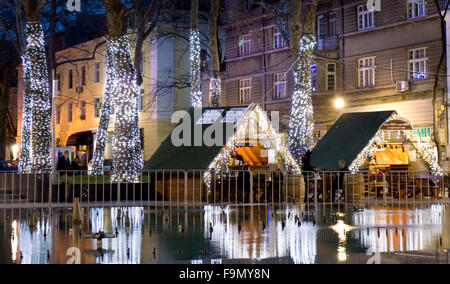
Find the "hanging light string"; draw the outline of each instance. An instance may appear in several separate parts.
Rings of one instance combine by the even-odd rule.
[[[22,129],[20,147],[20,153],[18,167],[20,173],[30,173],[32,164],[31,163],[31,128],[33,112],[33,100],[32,95],[30,92],[30,80],[29,65],[26,59],[26,55],[23,55],[22,58],[23,74],[24,82],[23,99],[22,116]]]
[[[281,155],[284,159],[285,165],[285,169],[290,170],[297,174],[301,174],[301,168],[289,151],[286,143],[282,143],[281,135],[274,129],[267,116],[261,107],[255,104],[251,104],[233,128],[237,129],[232,137],[229,138],[225,146],[219,154],[211,163],[208,167],[209,171],[205,172],[203,176],[203,179],[209,191],[212,185],[213,173],[218,176],[221,174],[230,172],[229,163],[230,165],[230,158],[236,154],[237,150],[236,146],[238,141],[244,140],[248,137],[256,137],[259,141],[260,134],[264,134],[270,142],[264,146],[267,147],[274,147]]]
[[[292,99],[292,104],[289,127],[289,141],[290,151],[292,155],[297,161],[301,161],[301,157],[314,146],[313,132],[314,126],[312,99],[311,67],[313,63],[313,53],[316,42],[315,36],[310,35],[301,37],[298,57],[299,61],[294,71],[295,87]]]
[[[424,145],[417,142],[420,138],[415,134],[413,130],[409,130],[405,131],[401,131],[406,140],[408,140],[413,146],[421,155],[424,161],[428,163],[431,169],[433,174],[440,176],[444,175],[443,174],[443,170],[440,166],[438,162],[438,157]],[[380,130],[369,142],[365,147],[358,155],[355,159],[351,164],[349,168],[352,174],[359,172],[360,168],[364,165],[368,158],[375,149],[377,144],[381,143],[386,141],[383,131]],[[383,124],[385,124],[391,121],[398,119],[399,115],[394,113],[390,118],[386,120]]]
[[[201,63],[200,53],[201,53],[200,39],[200,35],[199,30],[196,28],[190,30],[190,65],[191,87],[191,106],[195,108],[202,108],[202,101],[201,80],[201,71],[200,67]]]
[[[218,107],[219,105],[219,101],[221,94],[221,78],[219,77],[211,77],[210,80],[210,106],[213,107]]]
[[[95,142],[92,163],[92,168],[90,174],[95,175],[104,175],[104,158],[108,133],[108,129],[110,124],[110,120],[112,109],[112,94],[115,87],[114,80],[114,58],[111,51],[109,43],[107,48],[106,65],[106,83],[102,100],[101,109],[101,115]]]
[[[28,23],[26,27],[27,44],[26,53],[26,68],[29,73],[30,85],[30,91],[32,98],[32,108],[31,141],[32,151],[31,155],[32,163],[32,172],[38,173],[49,172],[52,170],[51,146],[52,140],[50,128],[51,122],[51,106],[49,80],[43,29],[40,23]]]
[[[128,35],[124,35],[119,37],[109,37],[108,40],[111,50],[111,54],[114,58],[114,70],[115,76],[112,91],[113,102],[116,112],[115,116],[113,140],[113,168],[112,180],[116,182],[137,182],[143,165],[141,147],[138,111],[138,100],[140,89],[136,81],[136,73],[132,61]]]

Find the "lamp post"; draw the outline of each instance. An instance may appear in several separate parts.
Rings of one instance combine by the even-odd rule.
[[[334,103],[335,105],[335,107],[338,111],[338,119],[342,114],[343,110],[345,106],[345,101],[341,98],[336,98]]]

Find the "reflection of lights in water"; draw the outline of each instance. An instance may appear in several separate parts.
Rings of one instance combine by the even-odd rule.
[[[12,234],[11,239],[12,257],[12,261],[15,262],[17,258],[18,244],[17,224],[17,223],[18,222],[14,220],[12,223]]]
[[[94,208],[90,209],[90,220],[92,227],[92,232],[95,233],[102,231],[110,233],[114,233],[116,227],[119,233],[117,238],[103,240],[103,249],[115,251],[112,253],[106,254],[102,257],[97,257],[96,262],[104,264],[137,264],[141,262],[142,229],[144,218],[142,212],[144,208],[138,207],[132,208],[121,208],[121,218],[117,221],[118,208]],[[129,217],[129,228],[126,227],[127,210]],[[130,250],[130,254],[128,258],[128,247]]]
[[[51,236],[51,228],[49,218],[45,218],[43,222],[39,217],[36,224],[36,228],[32,228],[33,230],[30,229],[29,222],[25,221],[20,221],[16,239],[18,240],[18,244],[16,250],[16,254],[18,249],[22,252],[23,258],[21,262],[23,264],[39,264],[48,263],[47,252],[48,251],[52,252],[52,248],[51,245],[52,241]],[[44,237],[44,232],[47,232],[47,237]]]
[[[354,232],[353,236],[360,241],[362,245],[375,252],[389,252],[418,251],[430,249],[435,249],[437,239],[442,233],[442,228],[443,224],[442,220],[445,210],[444,205],[433,205],[429,208],[425,209],[385,211],[387,210],[366,210],[354,213],[352,217],[354,225],[362,228],[359,234]]]
[[[348,255],[347,255],[346,251],[347,233],[348,233],[354,229],[355,228],[346,224],[342,220],[338,220],[337,224],[330,226],[331,229],[338,234],[339,243],[338,250],[338,257],[339,261],[343,262],[347,260]]]
[[[213,226],[213,232],[211,236],[212,243],[219,251],[225,257],[232,259],[250,259],[259,260],[273,258],[291,257],[294,262],[307,264],[314,263],[317,250],[317,228],[310,222],[302,222],[300,228],[294,220],[295,215],[300,216],[301,212],[297,209],[291,209],[291,218],[287,219],[288,213],[287,209],[285,213],[286,223],[283,231],[282,220],[267,220],[266,229],[264,233],[261,232],[260,220],[250,221],[247,219],[241,224],[242,230],[240,234],[238,227],[239,222],[237,219],[239,215],[238,209],[232,210],[227,208],[223,211],[220,207],[206,206],[204,218],[204,229],[205,237],[209,238],[210,234],[209,228],[210,222]],[[272,213],[271,209],[268,216]]]

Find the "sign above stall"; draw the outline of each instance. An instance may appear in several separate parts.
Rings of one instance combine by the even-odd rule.
[[[391,120],[382,125],[381,130],[394,131],[400,131],[413,130],[413,129],[412,125],[408,122],[403,120],[395,119],[397,120]]]
[[[227,112],[225,116],[222,120],[221,122],[224,123],[237,123],[247,109],[248,108],[232,108]]]
[[[202,117],[195,123],[198,125],[205,125],[214,124],[224,111],[224,109],[212,109],[208,110],[205,110],[202,115]]]

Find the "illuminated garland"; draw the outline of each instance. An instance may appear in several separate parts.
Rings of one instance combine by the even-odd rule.
[[[253,111],[256,115],[257,121],[257,133],[263,133],[270,138],[271,143],[275,145],[277,150],[285,159],[285,167],[300,175],[301,171],[300,166],[291,155],[287,147],[281,141],[280,135],[272,126],[272,125],[268,119],[266,114],[259,105],[252,104],[242,116],[235,126],[236,131],[232,137],[230,137],[221,152],[212,162],[208,167],[209,171],[204,173],[203,179],[209,190],[212,182],[212,173],[219,175],[222,173],[229,173],[229,169],[230,157],[235,154],[237,150],[236,146],[236,142],[246,136],[247,132],[254,130],[253,125],[250,125],[251,121],[251,117],[250,116]]]
[[[97,133],[92,162],[92,168],[90,174],[95,175],[104,175],[104,160],[105,150],[108,134],[108,130],[109,126],[112,107],[112,94],[114,87],[114,58],[112,57],[110,49],[108,45],[107,51],[106,64],[106,84],[103,97],[101,108],[101,115]]]
[[[214,77],[216,78],[210,78],[210,106],[213,107],[218,107],[221,94],[221,79],[218,77]]]
[[[37,173],[46,172],[50,172],[52,168],[51,147],[52,140],[50,128],[51,122],[51,113],[52,113],[50,96],[49,79],[43,30],[39,23],[28,23],[26,28],[27,42],[26,55],[29,73],[30,83],[30,91],[33,101],[32,127],[32,171]]]
[[[290,151],[292,155],[297,161],[301,161],[301,156],[303,155],[314,146],[313,132],[314,126],[312,99],[311,65],[313,64],[313,53],[316,41],[314,36],[304,36],[301,38],[298,59],[299,61],[296,66],[296,70],[294,71],[295,87],[294,93],[292,99],[292,104],[289,128],[289,141]]]
[[[112,92],[113,102],[116,110],[113,140],[113,168],[112,181],[129,182],[137,182],[142,168],[143,162],[141,161],[142,155],[137,153],[137,149],[141,148],[139,131],[138,100],[140,89],[136,82],[136,73],[132,61],[128,36],[126,35],[119,37],[112,37],[108,38],[111,53],[114,58],[114,67],[115,77]]]
[[[412,143],[414,147],[421,155],[424,161],[426,161],[429,165],[432,171],[435,175],[443,176],[443,170],[440,166],[438,162],[438,158],[435,153],[430,152],[424,145],[420,145],[420,144],[416,142],[417,137],[414,133],[410,132],[403,132],[404,136]]]
[[[199,31],[198,29],[191,29],[190,34],[190,64],[191,86],[191,103],[192,107],[197,108],[202,108],[202,101],[201,80],[201,68],[200,70],[201,60],[200,55],[201,51]]]
[[[23,75],[24,81],[24,85],[22,113],[22,128],[20,150],[20,154],[18,166],[20,173],[30,173],[32,165],[31,160],[31,128],[33,112],[33,100],[32,95],[30,92],[30,79],[29,68],[28,63],[25,56],[22,56]]]
[[[441,176],[443,175],[443,170],[438,163],[438,159],[435,154],[431,152],[424,146],[417,143],[417,136],[411,131],[402,131],[405,138],[412,143],[414,147],[421,155],[424,161],[428,163],[433,173],[433,174]],[[369,142],[352,163],[349,168],[352,174],[359,172],[359,170],[364,164],[377,143],[385,142],[384,136],[382,131],[379,131]],[[395,120],[398,116],[398,114],[393,114],[390,118],[383,123],[383,124],[387,123],[392,120]]]

